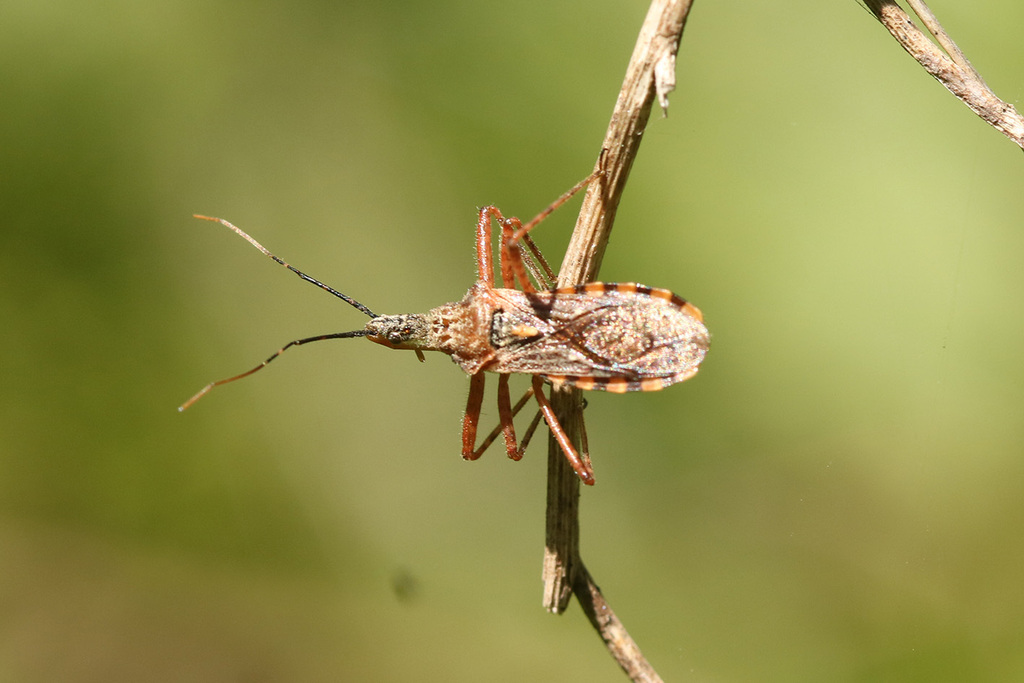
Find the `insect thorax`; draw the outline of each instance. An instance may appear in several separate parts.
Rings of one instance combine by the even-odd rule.
[[[491,355],[488,331],[491,312],[486,294],[480,297],[478,287],[473,286],[462,301],[445,304],[435,308],[424,314],[387,315],[375,318],[366,324],[367,339],[391,348],[441,352],[450,355],[461,368],[471,374],[476,373]]]

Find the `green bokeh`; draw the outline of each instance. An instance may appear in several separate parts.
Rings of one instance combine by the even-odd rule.
[[[361,327],[361,314],[302,283],[219,226],[190,219],[190,213],[221,215],[241,225],[286,259],[381,312],[416,312],[461,296],[473,278],[473,208],[491,202],[527,218],[590,170],[645,8],[642,3],[82,3],[13,1],[0,22],[0,203],[5,264],[0,273],[0,680],[617,681],[623,678],[576,607],[557,619],[540,609],[545,464],[541,447],[514,464],[496,450],[474,464],[458,458],[458,432],[467,379],[444,357],[416,358],[357,340],[304,347],[248,381],[222,388],[182,416],[173,409],[204,382],[246,369],[292,338]],[[601,276],[671,288],[703,308],[715,341],[700,377],[660,394],[589,396],[589,430],[598,483],[582,497],[583,553],[610,600],[666,681],[1018,681],[1024,678],[1024,596],[1021,586],[1024,467],[1024,157],[923,73],[853,0],[840,3],[698,3],[685,33],[670,118],[653,118],[628,188]],[[1019,104],[1024,90],[1023,5],[1007,0],[972,5],[931,3],[997,94]],[[562,253],[574,215],[570,207],[535,233],[549,256]]]

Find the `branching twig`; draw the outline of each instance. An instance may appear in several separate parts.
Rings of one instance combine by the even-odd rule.
[[[909,54],[929,73],[984,120],[1024,149],[1024,119],[1011,104],[1005,102],[994,94],[922,0],[907,0],[929,32],[938,40],[938,46],[924,34],[894,0],[863,0],[864,4],[878,19]]]
[[[676,53],[692,0],[653,0],[637,41],[602,147],[600,164],[606,173],[590,186],[559,274],[559,286],[569,286],[593,281],[598,271],[622,194],[655,98],[667,112],[668,94],[674,87],[674,70]],[[613,655],[633,681],[660,681],[606,601],[580,559],[578,514],[579,480],[553,438],[549,446],[547,526],[544,566],[544,605],[549,611],[560,613],[566,608],[570,595],[574,594]],[[565,431],[579,448],[583,433],[581,401],[577,390],[554,391],[552,401]]]

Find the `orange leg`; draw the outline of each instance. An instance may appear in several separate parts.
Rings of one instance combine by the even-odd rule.
[[[475,452],[477,457],[487,450],[490,446],[504,430],[503,425],[499,423],[488,435],[481,443]],[[525,451],[530,438],[535,430],[540,416],[539,411],[534,421],[531,424],[518,448],[517,453],[520,457],[513,459],[519,460]],[[511,416],[514,418],[526,404],[533,395],[534,391],[531,386],[511,409]]]
[[[524,453],[527,448],[529,443],[539,424],[542,417],[542,411],[538,410],[535,414],[520,443],[520,453]],[[533,393],[532,388],[524,398],[531,397]],[[589,464],[589,456],[587,461]]]
[[[519,241],[526,243],[531,250],[535,248],[528,235],[531,230],[579,191],[605,172],[600,168],[561,196],[524,226],[518,218],[512,217],[504,220],[496,209],[494,214],[502,230],[500,257],[502,274],[505,287],[515,287],[513,276],[522,291],[529,292],[537,291],[529,281]]]
[[[560,424],[548,399],[543,392],[543,378],[535,375],[533,379],[534,394],[539,404],[544,417],[552,434],[561,447],[567,459],[582,481],[588,485],[592,485],[596,482],[589,464],[589,455],[586,464],[573,446],[568,436]]]
[[[532,292],[537,290],[527,278],[526,269],[519,244],[522,240],[532,252],[538,256],[547,276],[553,278],[553,274],[528,235],[532,229],[579,191],[604,173],[603,169],[598,169],[561,196],[524,226],[518,218],[505,218],[496,206],[486,206],[479,210],[476,232],[476,244],[478,268],[478,280],[492,287],[495,283],[493,272],[493,260],[491,252],[491,232],[490,219],[493,218],[501,228],[500,268],[504,287],[514,288],[517,281],[523,292]]]
[[[491,232],[490,219],[493,212],[501,215],[497,208],[493,206],[488,206],[479,210],[478,221],[476,229],[476,243],[478,274],[478,280],[493,288],[494,284],[494,276],[491,247]]]
[[[513,237],[522,227],[521,223],[518,218],[513,217],[508,219],[499,220],[502,229],[501,258],[502,276],[506,287],[514,287],[513,277],[518,283],[521,291],[528,293],[537,291],[529,280],[522,256],[518,240]]]
[[[532,379],[533,388],[512,408],[508,386],[509,374],[499,374],[498,400],[499,426],[486,437],[480,447],[474,449],[482,401],[484,382],[483,372],[479,372],[472,377],[463,424],[463,457],[468,460],[477,460],[496,438],[499,431],[503,433],[508,456],[515,460],[521,459],[542,415],[573,468],[586,484],[593,485],[594,479],[586,447],[582,460],[559,422],[549,401],[543,392],[543,379],[535,375]],[[539,281],[546,279],[554,279],[553,274],[528,235],[529,231],[580,190],[605,172],[599,169],[570,189],[524,226],[518,218],[505,218],[496,206],[486,206],[479,210],[476,231],[476,245],[478,269],[478,281],[491,289],[495,286],[494,269],[491,244],[491,218],[495,220],[502,231],[499,254],[502,287],[515,288],[517,283],[522,292],[537,292],[529,278],[520,245],[521,240],[539,261],[545,272],[541,273],[532,259],[530,265]],[[513,419],[528,399],[531,392],[540,405],[540,411],[528,427],[521,445],[517,445]]]
[[[482,371],[470,376],[470,388],[463,422],[462,435],[462,457],[467,460],[474,460],[480,457],[483,451],[474,451],[477,429],[482,403],[485,378]]]
[[[566,192],[524,226],[520,226],[512,238],[516,243],[520,240],[538,224],[554,211],[571,198],[575,194],[594,180],[604,174],[603,168],[599,168]],[[598,164],[603,164],[604,151]]]
[[[482,402],[485,379],[482,371],[471,377],[470,389],[463,424],[463,459],[476,460],[484,453],[500,433],[504,434],[508,457],[517,461],[522,459],[525,447],[536,428],[537,419],[531,423],[522,447],[517,444],[513,421],[514,417],[528,401],[535,391],[531,388],[513,407],[511,404],[508,384],[509,374],[499,374],[498,400],[499,424],[483,441],[479,447],[474,448]]]
[[[499,414],[499,423],[505,439],[507,454],[509,458],[517,461],[521,459],[523,455],[517,444],[513,421],[513,415],[508,384],[510,374],[499,374],[499,381],[497,398]]]
[[[518,227],[518,219],[506,219],[496,206],[490,205],[479,210],[478,220],[476,232],[476,243],[478,267],[478,280],[491,287],[495,286],[491,248],[491,218],[495,220],[501,229],[502,233],[500,256],[500,263],[502,286],[508,288],[515,288],[512,261],[508,256],[509,252],[505,244],[508,238],[513,234],[513,230],[509,227],[510,221],[515,221]],[[532,287],[523,291],[534,291]]]

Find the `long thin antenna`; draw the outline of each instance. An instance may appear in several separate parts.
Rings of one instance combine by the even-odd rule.
[[[267,256],[279,264],[284,266],[296,274],[302,279],[315,285],[337,297],[372,318],[380,317],[363,304],[312,277],[292,266],[268,250],[248,234],[225,219],[197,214],[193,214],[195,218],[217,222],[227,227],[246,240]]]
[[[364,337],[370,333],[364,329],[354,331],[321,335],[292,341],[280,349],[256,367],[236,376],[212,382],[204,387],[180,406],[177,411],[181,412],[187,409],[215,387],[238,380],[253,374],[267,365],[291,347],[322,340]]]

